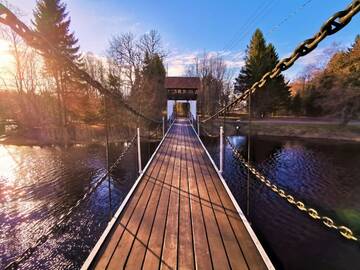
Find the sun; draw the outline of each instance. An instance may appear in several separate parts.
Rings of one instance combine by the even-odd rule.
[[[13,61],[12,56],[10,52],[10,46],[9,42],[5,40],[0,38],[0,76],[6,76],[4,75],[13,69]]]

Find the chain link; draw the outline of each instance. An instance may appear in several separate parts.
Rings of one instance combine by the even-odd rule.
[[[319,220],[327,227],[336,230],[344,237],[349,240],[359,241],[358,237],[355,236],[351,229],[345,226],[341,225],[336,225],[334,221],[329,217],[320,215],[316,209],[312,208],[306,206],[305,203],[299,200],[295,199],[295,197],[289,194],[285,191],[273,183],[256,169],[256,168],[249,164],[241,154],[230,141],[228,137],[225,138],[227,142],[231,148],[234,155],[245,167],[249,169],[256,178],[258,180],[269,188],[275,193],[279,196],[284,199],[290,204],[297,208],[301,211],[306,212],[312,219]]]
[[[28,248],[15,260],[8,264],[5,268],[5,270],[13,270],[18,269],[19,265],[26,260],[32,256],[36,249],[47,241],[51,235],[58,231],[65,226],[67,221],[70,216],[79,205],[97,189],[100,185],[119,164],[123,158],[128,152],[131,147],[135,144],[136,140],[136,134],[127,145],[123,151],[109,169],[96,183],[92,185],[82,197],[78,200],[76,202],[73,206],[68,209],[66,213],[62,214],[55,224],[50,227],[44,234],[37,239],[33,245]]]
[[[315,49],[322,40],[328,36],[333,35],[347,25],[355,15],[359,12],[360,8],[360,0],[355,0],[344,10],[340,11],[336,13],[326,21],[317,33],[311,38],[307,39],[303,42],[297,47],[296,47],[291,56],[283,59],[277,64],[273,70],[268,72],[258,81],[253,84],[250,88],[245,91],[238,97],[228,105],[223,107],[214,114],[207,118],[201,122],[204,123],[218,116],[223,113],[232,109],[241,101],[245,101],[249,95],[253,94],[257,90],[265,85],[267,82],[276,77],[282,72],[288,69],[294,64],[296,60],[308,54]]]
[[[202,131],[205,135],[206,136],[210,138],[216,138],[220,137],[220,135],[212,134],[203,126],[201,127],[202,129]]]
[[[35,49],[45,55],[60,59],[66,63],[66,65],[71,71],[74,76],[86,82],[90,85],[98,90],[101,94],[108,95],[113,97],[119,102],[129,111],[135,115],[140,117],[150,122],[161,123],[161,121],[153,119],[149,117],[138,111],[129,104],[125,102],[122,96],[119,92],[105,88],[101,83],[90,76],[87,72],[82,69],[71,59],[56,48],[41,34],[30,29],[22,22],[7,8],[2,4],[0,4],[0,23],[4,24],[8,26],[21,37],[22,37],[27,44],[31,47]]]

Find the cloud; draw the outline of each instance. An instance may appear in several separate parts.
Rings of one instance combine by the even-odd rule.
[[[170,76],[181,76],[185,75],[186,70],[188,66],[192,65],[197,57],[200,57],[205,53],[202,51],[180,52],[176,51],[168,56],[165,63],[167,67],[169,77]],[[223,57],[225,63],[228,68],[232,71],[238,71],[244,64],[244,52],[220,51],[210,51],[206,53],[211,57],[219,56]]]
[[[169,77],[170,76],[180,76],[185,74],[187,66],[188,66],[194,63],[195,58],[201,54],[198,52],[190,52],[188,53],[174,53],[168,56],[165,63],[167,67]]]
[[[292,67],[290,67],[288,71],[283,72],[286,78],[291,81],[297,78],[307,67],[312,66],[318,68],[322,68],[326,65],[333,55],[337,51],[344,48],[344,46],[339,46],[339,44],[330,44],[330,45],[317,48],[310,53],[304,56],[299,58]],[[289,57],[292,53],[288,53],[283,57]]]

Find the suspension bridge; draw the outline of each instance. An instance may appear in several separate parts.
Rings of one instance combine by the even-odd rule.
[[[232,194],[222,176],[223,159],[222,155],[224,138],[230,146],[236,159],[245,166],[254,177],[290,204],[324,226],[339,233],[346,240],[359,242],[358,238],[348,226],[338,224],[330,217],[321,215],[317,210],[307,205],[273,183],[257,170],[256,164],[251,164],[231,142],[220,131],[220,163],[218,168],[199,138],[200,126],[211,120],[224,116],[242,101],[249,101],[252,94],[268,82],[293,65],[296,60],[314,50],[321,41],[346,26],[360,10],[360,1],[353,1],[347,8],[334,14],[313,37],[307,39],[296,48],[292,55],[280,61],[272,71],[267,73],[256,83],[214,114],[203,119],[196,117],[190,109],[189,117],[178,118],[168,115],[168,121],[161,121],[148,117],[131,106],[117,92],[109,90],[61,53],[47,41],[45,37],[30,29],[23,23],[5,6],[0,5],[0,23],[7,25],[27,42],[31,46],[40,52],[50,52],[67,63],[71,69],[73,75],[87,82],[105,96],[109,96],[119,101],[122,106],[135,115],[147,121],[163,125],[163,138],[146,166],[142,168],[139,157],[139,176],[132,188],[108,224],[104,232],[83,265],[82,269],[179,269],[274,269],[273,265]],[[61,218],[15,260],[4,269],[16,269],[35,253],[37,248],[44,243],[68,220],[79,205],[86,200],[118,165],[133,145],[137,145],[140,155],[140,135],[138,131],[116,161],[108,170]],[[188,92],[196,99],[194,87],[182,86],[179,92],[169,88],[172,96],[179,94],[183,96]]]
[[[82,268],[109,269],[121,269],[125,267],[132,269],[178,269],[210,269],[214,268],[231,269],[273,269],[272,265],[241,210],[232,196],[217,169],[188,119],[176,119],[169,129],[152,158],[118,211]]]

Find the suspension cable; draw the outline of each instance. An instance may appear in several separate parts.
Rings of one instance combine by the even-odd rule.
[[[314,0],[308,0],[304,2],[299,6],[299,7],[294,10],[285,17],[277,24],[275,25],[269,30],[268,35],[269,35],[275,31],[280,28],[280,26],[286,22],[291,18],[293,17],[299,12],[303,9]]]
[[[113,163],[109,170],[97,181],[92,185],[82,197],[78,200],[76,202],[73,206],[69,208],[65,214],[62,214],[55,224],[50,227],[44,234],[37,239],[33,245],[29,247],[18,257],[13,261],[6,266],[4,270],[9,270],[18,269],[19,265],[29,258],[30,258],[33,253],[43,244],[48,240],[50,236],[59,231],[62,226],[67,223],[69,217],[82,202],[98,188],[103,181],[107,179],[111,172],[118,166],[120,162],[128,152],[131,147],[135,144],[136,138],[136,134],[127,145],[119,156],[117,160]]]
[[[202,130],[202,131],[205,135],[206,136],[210,138],[219,138],[220,135],[218,134],[212,134],[203,126],[201,126]]]
[[[283,189],[272,182],[266,177],[261,173],[253,166],[247,162],[240,152],[231,142],[227,136],[226,140],[229,145],[230,146],[234,156],[255,176],[255,178],[276,194],[287,201],[287,202],[301,211],[306,212],[309,216],[315,220],[318,220],[322,222],[322,224],[331,229],[338,231],[340,235],[349,240],[357,241],[359,244],[359,238],[354,235],[353,231],[349,228],[342,225],[338,225],[329,217],[321,215],[316,209],[306,206],[304,202],[298,200],[293,196],[289,194]]]
[[[220,109],[215,113],[202,121],[204,123],[222,114],[227,110],[228,111],[238,104],[241,101],[245,101],[248,96],[252,94],[257,90],[262,87],[269,81],[273,79],[292,66],[299,58],[304,56],[308,54],[316,48],[320,42],[328,36],[333,35],[347,25],[355,15],[359,12],[360,8],[360,0],[354,0],[347,8],[334,14],[323,24],[318,32],[312,37],[303,41],[300,45],[296,47],[291,56],[284,58],[270,71],[263,75],[261,79],[253,84],[250,88],[246,90],[238,97],[228,105]]]
[[[8,26],[21,37],[22,37],[27,44],[28,45],[38,51],[44,53],[48,55],[52,54],[64,61],[71,71],[73,75],[82,80],[86,82],[93,87],[97,89],[100,93],[105,95],[109,95],[115,98],[129,111],[135,115],[140,117],[148,121],[158,123],[162,121],[153,119],[149,117],[138,111],[129,104],[124,100],[121,94],[116,91],[105,88],[101,83],[90,76],[86,71],[82,69],[71,59],[56,48],[42,35],[38,32],[32,30],[21,21],[7,8],[2,4],[0,4],[0,23],[4,24]]]

